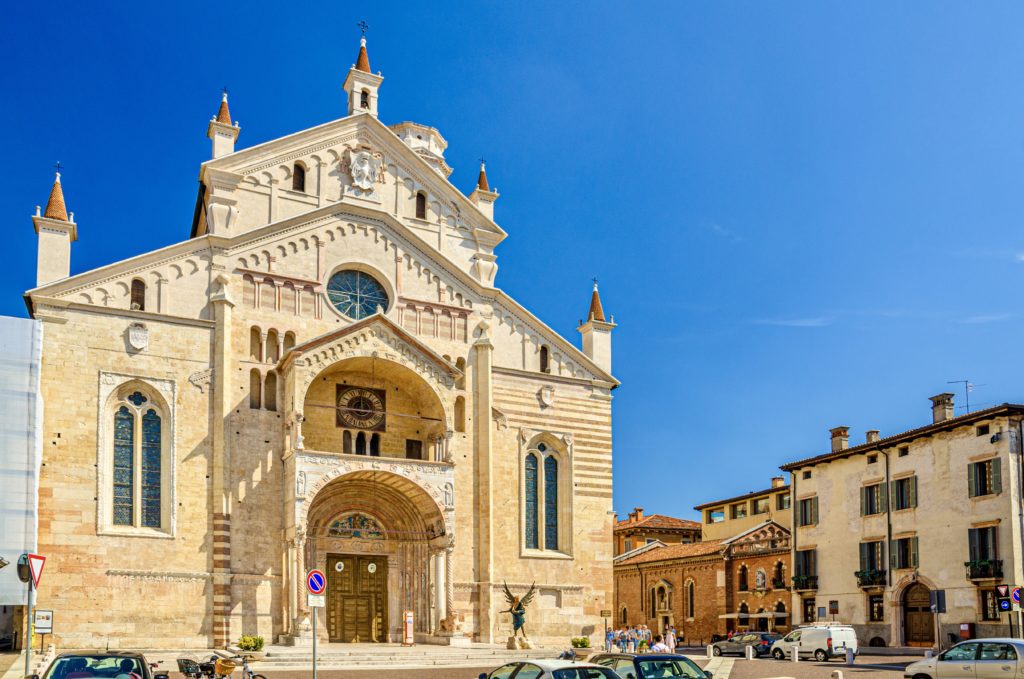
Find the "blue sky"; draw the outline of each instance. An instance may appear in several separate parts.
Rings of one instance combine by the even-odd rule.
[[[614,371],[622,381],[614,405],[615,507],[688,516],[697,503],[765,487],[780,463],[827,450],[829,426],[850,425],[854,444],[872,427],[888,435],[929,421],[929,396],[948,389],[947,381],[968,378],[977,384],[971,406],[1024,400],[1016,351],[1024,332],[1018,289],[1024,277],[1024,239],[1021,235],[1024,116],[1022,5],[1011,3],[820,3],[647,2],[479,3],[15,3],[0,24],[0,129],[4,130],[0,196],[9,256],[0,283],[0,313],[25,316],[21,293],[34,284],[35,237],[29,215],[48,193],[54,160],[63,161],[66,199],[80,227],[71,267],[78,272],[187,238],[199,165],[210,153],[205,131],[223,85],[230,87],[232,114],[242,123],[241,147],[261,142],[343,115],[341,83],[356,55],[359,19],[366,18],[372,68],[384,72],[380,116],[387,123],[411,120],[437,126],[446,137],[454,184],[468,191],[474,183],[477,157],[487,156],[490,180],[501,192],[496,219],[510,234],[499,250],[499,284],[571,340],[588,303],[590,278],[599,276],[605,309],[616,316]]]

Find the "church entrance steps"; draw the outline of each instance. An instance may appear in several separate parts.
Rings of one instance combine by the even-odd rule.
[[[558,649],[509,650],[495,645],[475,644],[467,648],[435,645],[419,645],[405,648],[399,644],[317,644],[318,667],[337,669],[376,667],[398,667],[407,668],[430,667],[495,667],[517,660],[552,658],[557,657]],[[265,660],[251,664],[255,672],[269,672],[292,669],[309,668],[312,663],[312,649],[281,646],[271,646],[266,649]]]

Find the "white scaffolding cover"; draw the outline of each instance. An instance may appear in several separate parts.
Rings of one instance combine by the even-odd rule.
[[[25,603],[26,585],[18,579],[16,565],[21,554],[35,551],[37,545],[38,483],[42,452],[42,400],[40,392],[40,367],[42,343],[42,326],[40,321],[0,316],[0,605],[16,605]]]

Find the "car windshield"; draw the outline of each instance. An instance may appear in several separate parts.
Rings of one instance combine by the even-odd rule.
[[[93,677],[99,677],[113,679],[143,679],[144,675],[138,658],[108,655],[75,655],[58,658],[47,673],[44,679],[87,679]]]
[[[619,679],[618,675],[609,669],[605,668],[584,668],[580,667],[555,670],[552,675],[553,679]]]
[[[636,661],[643,679],[681,678],[690,679],[704,679],[706,674],[694,663],[687,658],[655,659],[646,660],[639,657]]]

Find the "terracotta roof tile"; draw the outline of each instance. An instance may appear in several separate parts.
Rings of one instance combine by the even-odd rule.
[[[44,215],[45,218],[53,219],[67,222],[69,221],[62,190],[59,171],[56,176],[49,196]]]
[[[938,432],[952,429],[976,421],[999,415],[1024,414],[1024,405],[1018,404],[1005,403],[995,406],[913,429],[872,442],[865,443],[842,450],[818,455],[791,462],[780,466],[783,471],[792,471],[808,465],[812,465],[884,448]]]
[[[490,190],[488,181],[485,169],[485,163],[481,162],[477,186],[478,189],[489,192]]]
[[[366,40],[364,36],[360,42],[360,48],[355,66],[356,69],[367,73],[371,73],[370,65],[366,48]]]
[[[652,514],[639,521],[632,521],[625,519],[617,522],[615,529],[617,531],[641,527],[647,529],[690,530],[701,530],[701,525],[699,522],[690,520],[677,518],[658,514]]]
[[[598,286],[595,280],[588,316],[588,320],[596,320],[604,323],[606,320],[601,303],[598,290]]]
[[[217,122],[229,125],[232,125],[227,98],[227,92],[223,92],[222,98],[216,118]]]
[[[712,540],[703,542],[668,545],[664,547],[648,551],[626,560],[617,563],[616,567],[682,558],[708,556],[718,553],[722,548],[721,540]]]

